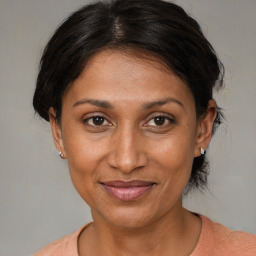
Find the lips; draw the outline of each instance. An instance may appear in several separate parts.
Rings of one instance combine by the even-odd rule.
[[[115,180],[114,181],[110,181],[102,183],[101,184],[104,188],[107,193],[114,198],[123,201],[131,201],[140,198],[152,189],[156,183],[146,181],[136,180],[127,182],[123,181]]]

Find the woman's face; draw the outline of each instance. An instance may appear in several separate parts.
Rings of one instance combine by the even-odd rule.
[[[80,76],[69,88],[63,97],[62,106],[61,127],[51,118],[54,137],[57,148],[62,151],[68,163],[72,180],[78,192],[91,208],[93,217],[109,222],[118,226],[135,227],[142,226],[155,221],[165,215],[177,213],[181,210],[181,196],[190,176],[193,158],[200,155],[200,147],[206,147],[210,139],[206,140],[204,134],[207,127],[203,122],[197,122],[194,99],[186,84],[169,70],[158,62],[144,58],[139,58],[132,54],[125,54],[117,51],[105,50],[92,57]],[[213,113],[209,125],[211,126],[214,119]]]

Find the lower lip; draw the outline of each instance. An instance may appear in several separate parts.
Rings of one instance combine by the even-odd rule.
[[[103,184],[103,186],[110,196],[111,196],[122,201],[131,201],[139,198],[146,194],[154,185],[155,184],[149,185],[151,186],[146,186],[134,187],[124,188],[109,186]]]

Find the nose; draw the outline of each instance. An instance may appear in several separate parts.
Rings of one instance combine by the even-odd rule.
[[[111,139],[111,151],[107,159],[109,165],[113,168],[117,169],[123,173],[128,174],[137,169],[146,166],[148,161],[145,146],[144,148],[143,142],[142,135],[137,131],[133,128],[127,128],[116,132]]]

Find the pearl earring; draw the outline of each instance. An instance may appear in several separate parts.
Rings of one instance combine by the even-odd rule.
[[[201,155],[204,155],[205,153],[205,149],[201,148],[200,149]]]
[[[64,156],[62,152],[60,150],[59,155],[62,159],[64,159]]]

